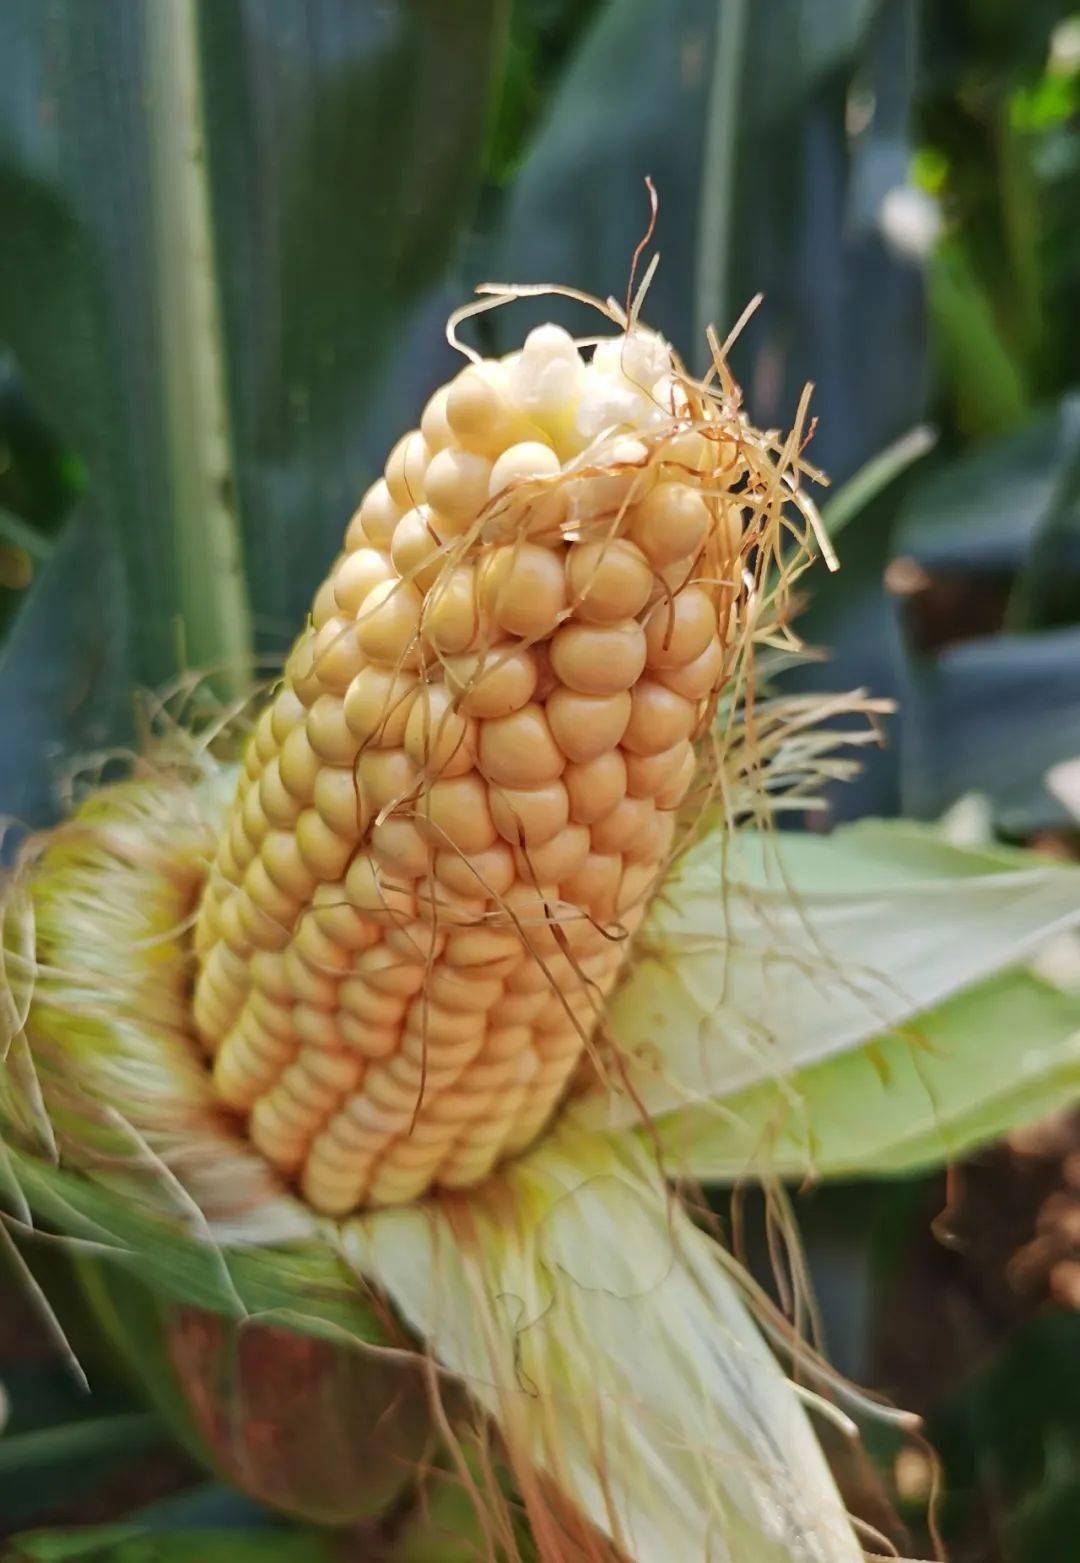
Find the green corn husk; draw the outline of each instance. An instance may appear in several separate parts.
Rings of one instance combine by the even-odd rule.
[[[113,1346],[130,1362],[175,1436],[193,1455],[216,1474],[267,1506],[324,1525],[341,1525],[387,1513],[414,1478],[433,1443],[426,1391],[419,1369],[403,1361],[302,1334],[283,1325],[237,1321],[215,1311],[168,1299],[116,1264],[83,1257],[77,1268],[86,1296]]]

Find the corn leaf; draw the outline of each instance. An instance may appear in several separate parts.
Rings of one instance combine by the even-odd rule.
[[[219,1530],[191,1529],[169,1533],[134,1523],[109,1526],[34,1531],[12,1538],[4,1555],[8,1563],[333,1563],[342,1556],[334,1539],[313,1529],[255,1529],[223,1528]]]
[[[563,1133],[550,1138],[463,1201],[393,1209],[350,1224],[346,1240],[358,1266],[385,1288],[407,1321],[427,1339],[440,1362],[465,1381],[480,1404],[499,1419],[513,1454],[548,1471],[584,1512],[639,1563],[669,1563],[672,1558],[837,1563],[862,1557],[801,1404],[756,1329],[715,1246],[673,1203],[644,1154],[596,1136]]]
[[[80,504],[59,539],[53,556],[42,565],[0,647],[0,731],[7,735],[0,747],[0,813],[29,825],[41,825],[56,817],[64,798],[66,774],[74,756],[97,751],[114,735],[117,711],[128,702],[130,688],[129,627],[122,557],[113,535]],[[109,613],[101,612],[104,599],[112,605]]]
[[[85,1418],[69,1423],[8,1435],[0,1442],[0,1477],[8,1477],[15,1470],[25,1475],[33,1469],[84,1461],[87,1457],[118,1452],[127,1453],[137,1448],[143,1448],[164,1436],[156,1418],[148,1413],[133,1412]]]
[[[938,352],[955,397],[957,417],[964,435],[973,438],[996,436],[1015,428],[1023,419],[1031,399],[1024,370],[995,317],[992,301],[961,241],[954,238],[940,245],[929,269],[928,304],[937,329]]]
[[[13,0],[0,17],[0,203],[6,223],[0,258],[0,340],[11,348],[35,408],[84,464],[88,478],[78,527],[92,562],[107,534],[106,563],[118,557],[120,576],[102,583],[85,567],[64,605],[70,617],[84,601],[122,635],[129,664],[115,680],[103,654],[81,656],[61,640],[26,704],[44,741],[67,753],[88,740],[69,715],[103,687],[111,706],[103,733],[123,731],[131,683],[159,685],[185,666],[226,666],[234,680],[249,677],[251,648],[278,655],[294,634],[344,523],[391,442],[378,417],[406,426],[386,360],[404,361],[400,339],[428,290],[437,283],[472,208],[503,33],[504,0],[383,4],[173,0],[161,5],[86,6],[78,0]],[[405,362],[413,414],[429,389]],[[14,681],[4,729],[17,732],[23,720]],[[53,594],[41,639],[60,622]]]
[[[63,1381],[73,1391],[65,1401],[56,1390],[57,1380],[41,1369],[29,1375],[24,1362],[6,1364],[5,1377],[19,1403],[0,1440],[0,1509],[8,1532],[21,1531],[52,1520],[70,1505],[91,1501],[95,1492],[108,1484],[134,1460],[152,1455],[168,1443],[166,1428],[155,1414],[107,1409],[117,1403],[107,1393],[92,1400],[70,1377]],[[109,1375],[99,1373],[97,1389],[103,1389],[101,1380]]]
[[[796,1071],[846,1054],[913,1021],[952,996],[1019,962],[1050,937],[1080,922],[1080,870],[1006,849],[967,850],[949,845],[926,828],[868,821],[825,837],[712,832],[688,852],[651,910],[634,968],[609,1007],[609,1029],[624,1061],[627,1089],[613,1096],[596,1095],[574,1110],[590,1125],[624,1123],[691,1104],[716,1102],[764,1081],[784,1082]]]
[[[805,1177],[888,1175],[912,1172],[957,1159],[1011,1129],[1080,1098],[1080,1000],[1027,973],[1008,973],[958,997],[862,1047],[797,1073],[781,1085],[767,1081],[715,1104],[661,1115],[651,1127],[672,1168],[707,1181],[732,1181],[748,1175]]]
[[[932,660],[912,661],[901,707],[904,810],[922,817],[937,816],[967,792],[984,793],[994,805],[995,822],[1005,831],[1026,836],[1065,825],[1064,815],[1044,786],[1047,769],[1080,753],[1080,627],[1061,627],[1036,633],[981,636],[948,647]]]
[[[912,557],[929,572],[1013,575],[1023,568],[1051,520],[1055,501],[1075,452],[1080,411],[1080,398],[1073,394],[1001,438],[974,448],[955,460],[928,470],[911,489],[899,514],[893,542],[895,554]]]
[[[871,0],[793,0],[780,6],[733,0],[717,5],[694,0],[627,0],[603,7],[552,95],[549,109],[494,227],[488,271],[518,281],[569,281],[600,296],[625,294],[630,260],[648,219],[642,177],[651,175],[661,200],[656,244],[663,260],[649,293],[647,316],[699,370],[705,358],[704,327],[713,322],[723,337],[757,291],[765,302],[736,352],[735,367],[758,423],[787,427],[807,379],[813,379],[820,425],[812,456],[836,478],[845,478],[919,418],[923,395],[923,337],[918,268],[887,247],[879,220],[884,197],[907,178],[908,97],[913,79],[914,7]],[[500,351],[510,350],[530,313],[526,305],[494,326]],[[855,135],[846,121],[853,96],[875,109]],[[822,283],[842,276],[843,288]],[[887,359],[889,376],[874,367]]]
[[[936,817],[966,791],[978,790],[993,799],[997,824],[1008,833],[1024,836],[1063,826],[1063,816],[1043,787],[1049,766],[1080,753],[1080,700],[1077,695],[1080,634],[1074,623],[1077,594],[1077,488],[1080,458],[1080,398],[1073,393],[1022,427],[940,468],[913,487],[900,516],[893,552],[914,559],[940,587],[942,580],[992,578],[1009,595],[1003,632],[954,640],[930,655],[909,643],[900,714],[904,812]],[[924,619],[915,606],[900,622],[910,641]]]

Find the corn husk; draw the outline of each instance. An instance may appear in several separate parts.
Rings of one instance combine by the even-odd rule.
[[[114,1348],[133,1364],[174,1436],[203,1464],[268,1507],[330,1526],[382,1516],[410,1486],[433,1446],[426,1389],[420,1367],[391,1352],[343,1348],[341,1339],[316,1338],[287,1324],[235,1318],[168,1297],[125,1267],[84,1253],[77,1261],[77,1273],[87,1298]],[[368,1334],[390,1336],[373,1318]]]
[[[658,1116],[650,1128],[671,1167],[706,1182],[737,1182],[748,1177],[817,1178],[891,1176],[922,1171],[960,1159],[1025,1122],[1034,1122],[1080,1096],[1080,999],[1029,971],[1009,971],[858,1047],[774,1081],[767,1080],[715,1102]]]
[[[609,1127],[721,1101],[768,1081],[782,1087],[799,1071],[854,1054],[897,1034],[948,999],[1025,960],[1045,942],[1078,924],[1078,871],[1056,861],[1006,849],[963,849],[918,826],[868,821],[824,837],[742,832],[727,843],[709,835],[681,859],[652,907],[632,971],[608,1007],[608,1025],[618,1044],[624,1089],[596,1095],[575,1110],[581,1123]],[[1014,1068],[1023,1069],[1022,1042],[1017,1038]],[[966,1082],[976,1102],[982,1081]],[[968,1104],[958,1102],[953,1116],[963,1115]],[[1069,1052],[1055,1059],[1068,1070]]]
[[[641,1149],[603,1137],[569,1131],[555,1134],[507,1170],[496,1184],[468,1199],[408,1207],[350,1223],[344,1240],[358,1267],[379,1280],[413,1327],[503,1427],[513,1461],[544,1470],[627,1556],[638,1559],[709,1558],[724,1563],[794,1559],[833,1563],[862,1557],[802,1407],[754,1325],[710,1238],[693,1226]]]

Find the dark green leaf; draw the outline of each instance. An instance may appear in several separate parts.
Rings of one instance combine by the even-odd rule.
[[[1019,1563],[1068,1563],[1075,1551],[1075,1524],[1070,1525],[1080,1493],[1077,1477],[1080,1443],[1076,1412],[1080,1399],[1080,1314],[1041,1311],[1020,1327],[980,1369],[936,1407],[928,1420],[927,1435],[942,1457],[945,1471],[946,1523],[960,1533],[966,1514],[976,1518],[975,1534],[986,1534],[987,1513],[1001,1517],[1006,1534],[1004,1556]]]
[[[9,1152],[12,1167],[36,1215],[56,1231],[103,1248],[117,1266],[130,1266],[147,1286],[165,1297],[228,1316],[281,1324],[335,1342],[384,1343],[386,1328],[363,1286],[327,1243],[320,1241],[278,1249],[218,1247],[148,1213],[86,1177],[59,1169],[13,1150]]]
[[[140,1509],[136,1517],[139,1525],[152,1532],[205,1531],[228,1529],[249,1530],[280,1526],[280,1518],[248,1496],[218,1481],[206,1481],[172,1494]]]
[[[160,1425],[153,1415],[135,1412],[85,1419],[71,1423],[8,1436],[0,1440],[0,1477],[7,1477],[13,1472],[26,1474],[40,1468],[74,1463],[90,1455],[99,1456],[140,1448],[161,1435]]]
[[[962,243],[956,240],[942,244],[930,263],[928,282],[929,305],[935,328],[935,348],[941,371],[951,385],[959,429],[966,437],[975,438],[1007,434],[1018,427],[1027,415],[1030,391],[1023,368],[999,328],[991,302]]]
[[[918,425],[874,456],[838,489],[833,492],[821,509],[821,519],[830,538],[834,538],[853,521],[866,512],[879,495],[883,493],[910,467],[921,460],[933,448],[936,438],[935,431],[926,425]]]
[[[0,651],[0,813],[30,825],[44,825],[63,806],[70,769],[80,758],[101,748],[114,737],[117,712],[127,712],[130,695],[126,599],[121,561],[114,534],[82,506],[65,529],[51,558],[39,568]]]
[[[811,411],[820,419],[809,455],[840,483],[921,420],[924,408],[924,327],[919,266],[891,248],[882,231],[882,202],[907,179],[910,96],[914,82],[915,7],[850,1],[828,6],[797,0],[719,5],[693,0],[658,7],[648,0],[625,0],[602,11],[558,87],[478,271],[511,280],[569,282],[598,294],[624,297],[631,255],[648,221],[643,176],[653,177],[661,200],[656,246],[663,256],[643,313],[696,367],[703,363],[702,325],[714,320],[723,335],[758,290],[766,297],[732,356],[752,417],[767,427],[789,427],[806,381],[816,382]],[[836,648],[831,663],[803,675],[803,686],[833,688],[866,683],[885,696],[896,691],[890,620],[880,585],[887,549],[888,506],[880,506],[844,537],[839,576],[815,578],[816,603],[803,622],[809,640]],[[493,346],[505,352],[527,326],[550,314],[583,330],[596,326],[572,306],[542,299],[490,317]],[[891,759],[882,751],[872,757],[866,781],[843,790],[845,809],[883,811],[894,806]],[[859,129],[849,126],[852,103],[863,106]]]
[[[40,544],[42,551],[37,557],[46,556],[60,522],[86,481],[79,464],[66,450],[29,401],[15,361],[9,353],[0,352],[0,506],[8,518],[20,518]],[[23,545],[34,552],[35,543],[24,539]]]
[[[911,556],[928,571],[1013,574],[1021,569],[1046,526],[1067,466],[1080,441],[1080,398],[1068,398],[1009,436],[974,450],[937,470],[912,487],[897,521],[893,553]]]
[[[26,601],[36,575],[53,554],[64,518],[83,482],[80,466],[66,451],[29,402],[13,357],[0,348],[0,644]]]
[[[262,645],[279,653],[295,632],[360,490],[388,443],[380,422],[395,376],[410,371],[409,404],[420,401],[404,338],[415,310],[443,271],[470,210],[482,160],[492,74],[498,62],[503,0],[391,0],[375,8],[338,0],[285,0],[271,8],[244,0],[183,0],[175,5],[86,6],[79,0],[15,0],[0,14],[0,204],[6,223],[0,259],[0,339],[15,351],[34,405],[86,464],[86,533],[115,539],[120,578],[80,588],[85,607],[131,643],[130,678],[158,684],[185,662],[248,674],[248,598]],[[20,681],[9,691],[6,733],[33,721],[36,754],[48,743],[68,752],[84,740],[64,712],[100,699],[114,728],[124,726],[125,700],[94,672],[109,661],[91,657],[42,671],[50,699],[39,703]],[[40,646],[58,629],[39,600],[23,633]],[[42,777],[28,778],[0,807],[24,809]]]
[[[146,1532],[136,1524],[63,1531],[39,1531],[15,1538],[5,1556],[7,1563],[339,1563],[344,1554],[333,1538],[314,1530],[241,1530],[183,1531],[172,1535]]]
[[[560,70],[605,0],[518,0],[511,7],[501,86],[489,133],[486,160],[487,178],[497,185],[507,184],[516,172]]]
[[[703,326],[712,320],[724,333],[756,291],[766,300],[736,357],[753,415],[768,426],[790,422],[806,379],[814,378],[821,433],[813,452],[836,476],[848,474],[917,420],[922,395],[920,290],[914,267],[889,253],[879,226],[882,199],[907,176],[906,111],[911,79],[912,9],[853,0],[827,7],[807,3],[719,5],[687,0],[666,7],[628,0],[603,11],[557,90],[498,227],[488,270],[514,280],[568,282],[598,294],[624,296],[632,252],[647,224],[643,175],[651,175],[661,198],[656,244],[663,258],[644,313],[698,367],[704,360]],[[849,94],[875,95],[876,108],[859,134],[850,136],[845,120]],[[503,349],[550,303],[520,307],[495,334]]]
[[[1001,826],[1021,834],[1065,823],[1062,807],[1045,791],[1044,776],[1051,764],[1080,755],[1080,628],[1025,636],[995,636],[950,647],[933,660],[915,665],[902,703],[904,808],[919,817],[933,817],[967,791],[983,792],[994,802]]]
[[[1014,434],[951,462],[911,489],[896,528],[896,555],[915,560],[941,594],[943,624],[948,633],[970,636],[929,656],[909,652],[908,684],[902,702],[904,805],[921,815],[935,814],[969,789],[988,794],[1002,823],[1017,831],[1062,825],[1065,818],[1043,784],[1049,766],[1080,753],[1080,514],[1080,399],[1074,394]],[[965,591],[974,603],[990,603],[992,581],[1003,602],[1012,587],[1005,625],[1028,633],[974,634],[983,625],[961,623],[949,592]]]
[[[1080,393],[1064,399],[1058,408],[1059,442],[1048,476],[1052,484],[1032,548],[1025,559],[1010,605],[1009,621],[1015,628],[1067,626],[1080,623]]]
[[[256,0],[221,0],[202,7],[207,123],[238,493],[252,596],[262,645],[280,652],[297,632],[358,497],[434,385],[442,340],[443,300],[424,316],[425,360],[418,379],[406,341],[416,313],[440,278],[473,212],[504,29],[505,0],[397,0],[374,7],[341,0],[286,0],[269,7]],[[408,378],[405,393],[394,395],[402,374]]]

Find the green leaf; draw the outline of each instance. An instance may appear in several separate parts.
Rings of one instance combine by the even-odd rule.
[[[54,548],[50,541],[37,530],[12,512],[0,507],[0,545],[23,550],[35,561],[41,562],[50,558]]]
[[[130,685],[126,601],[122,564],[113,534],[81,504],[66,525],[51,557],[38,569],[0,649],[0,730],[6,737],[0,745],[0,813],[30,825],[49,824],[63,806],[66,771],[78,756],[103,748],[115,734],[116,711],[124,706]]]
[[[695,369],[705,362],[704,324],[714,322],[723,337],[758,290],[766,299],[734,357],[755,419],[765,427],[789,425],[807,379],[816,382],[814,409],[821,421],[812,456],[836,476],[847,475],[911,426],[921,411],[923,370],[920,286],[915,266],[889,253],[879,227],[881,201],[906,179],[908,95],[912,84],[913,16],[909,8],[846,0],[827,6],[801,0],[780,6],[626,0],[603,9],[562,78],[480,264],[502,279],[575,284],[601,297],[625,295],[630,261],[649,216],[642,176],[651,175],[661,200],[656,245],[663,258],[646,303],[645,317],[671,339]],[[549,299],[490,323],[497,348],[507,351],[525,325],[552,311]],[[873,96],[876,109],[856,136],[844,121],[851,93]]]
[[[136,1523],[69,1530],[35,1531],[13,1538],[5,1555],[6,1563],[340,1563],[343,1553],[333,1537],[312,1529],[297,1530],[255,1529],[188,1530],[170,1534],[146,1531]]]
[[[185,3],[126,16],[70,5],[9,7],[3,25],[4,108],[0,116],[0,195],[12,221],[15,243],[5,247],[0,332],[13,346],[38,404],[85,460],[89,471],[88,501],[122,538],[139,672],[159,680],[176,665],[171,654],[177,618],[187,621],[195,659],[236,661],[247,656],[246,603],[238,568],[236,515],[229,499],[231,448],[226,422],[215,261],[207,185],[195,6]],[[99,56],[101,77],[87,68]]]
[[[1053,484],[1039,522],[1038,533],[1024,563],[1009,606],[1009,625],[1016,629],[1053,627],[1080,624],[1080,393],[1063,399],[1058,411],[1059,443],[1055,461],[1048,474]]]
[[[186,665],[230,664],[234,680],[250,677],[248,601],[260,647],[279,653],[296,632],[361,489],[385,456],[388,435],[380,426],[395,375],[408,371],[411,411],[428,391],[404,356],[414,312],[440,278],[473,205],[503,28],[504,0],[466,0],[451,9],[432,0],[398,0],[376,7],[288,0],[270,7],[244,0],[129,7],[85,6],[78,0],[15,0],[0,15],[0,204],[6,219],[0,262],[0,338],[15,352],[33,404],[86,465],[86,523],[96,537],[111,534],[123,566],[123,592],[81,589],[98,616],[125,627],[131,679],[157,685]],[[56,668],[69,704],[102,688],[115,729],[123,726],[124,700],[89,660]],[[70,752],[77,738],[58,699],[49,706],[48,741]]]
[[[1023,635],[1001,635],[963,642],[911,667],[901,709],[903,806],[908,813],[934,818],[967,792],[981,792],[993,802],[998,827],[1020,837],[1063,826],[1066,818],[1046,790],[1045,777],[1050,767],[1080,754],[1080,627]]]
[[[912,490],[901,513],[893,545],[897,556],[914,559],[946,592],[957,579],[985,595],[987,578],[1011,592],[1004,633],[968,637],[929,656],[909,650],[901,705],[903,805],[908,812],[935,817],[966,791],[977,790],[992,798],[1001,828],[1026,833],[1059,826],[1062,817],[1047,795],[1043,779],[1049,767],[1080,752],[1080,705],[1077,698],[1077,660],[1080,656],[1080,525],[1077,499],[1080,468],[1080,397],[1070,395],[1013,434],[974,451],[934,472]]]
[[[1026,418],[1030,395],[1023,368],[999,329],[991,303],[959,237],[941,243],[931,259],[928,271],[928,302],[935,329],[935,345],[942,371],[950,383],[960,429],[969,439],[1012,433]]]
[[[572,1113],[593,1126],[639,1121],[643,1107],[652,1116],[677,1108],[714,1104],[764,1081],[782,1087],[796,1072],[862,1048],[883,1033],[905,1027],[944,1001],[1022,961],[1050,937],[1080,923],[1080,870],[1026,853],[953,848],[930,831],[909,825],[865,822],[827,836],[711,832],[685,854],[650,910],[632,971],[608,1006],[608,1027],[622,1057],[628,1088],[622,1095],[585,1099]]]
[[[978,1353],[958,1383],[947,1383],[927,1416],[926,1435],[942,1459],[946,1498],[944,1532],[957,1540],[986,1533],[987,1510],[1003,1518],[1002,1555],[1021,1563],[1064,1563],[1072,1551],[1080,1492],[1080,1431],[1075,1414],[1080,1400],[1080,1312],[1040,1308],[1017,1320],[992,1353]]]
[[[812,414],[818,419],[808,456],[839,485],[919,423],[925,414],[926,362],[921,269],[913,256],[898,254],[882,232],[882,203],[909,179],[911,98],[915,83],[916,7],[857,0],[703,4],[701,0],[622,0],[603,8],[557,86],[530,151],[473,264],[476,275],[528,282],[571,283],[601,296],[625,297],[630,261],[649,218],[643,177],[653,177],[660,200],[655,246],[662,259],[644,306],[644,318],[668,336],[693,368],[706,362],[701,322],[712,320],[723,338],[756,293],[765,297],[734,348],[731,363],[759,427],[789,428],[807,382],[813,382]],[[869,683],[877,695],[896,694],[893,618],[882,587],[890,512],[887,503],[847,532],[837,575],[819,572],[801,631],[832,653],[829,664],[800,671],[798,687],[830,690]],[[468,328],[495,351],[510,351],[530,325],[553,316],[576,330],[596,330],[596,320],[563,300],[519,302]],[[837,809],[884,813],[895,807],[894,759],[884,749],[869,758],[864,780],[837,790]]]
[[[911,466],[921,460],[933,447],[936,441],[936,432],[927,425],[918,425],[872,457],[838,490],[821,507],[821,519],[829,536],[833,538],[855,519]]]
[[[143,1448],[163,1435],[160,1425],[152,1415],[134,1412],[87,1419],[0,1438],[0,1478],[7,1478],[13,1471],[25,1473],[43,1467],[56,1466],[85,1459],[88,1455],[96,1457]]]
[[[107,1384],[108,1371],[122,1372],[121,1364],[114,1361],[104,1372],[91,1367],[96,1387],[92,1398],[58,1358],[55,1373],[24,1372],[22,1364],[5,1363],[6,1386],[12,1394],[12,1417],[0,1440],[0,1509],[7,1529],[24,1528],[69,1512],[134,1463],[158,1460],[168,1437],[162,1421],[141,1411],[111,1409],[126,1403]],[[80,1327],[89,1334],[89,1321],[80,1321]],[[9,1278],[9,1288],[18,1284],[16,1277]],[[75,1305],[79,1301],[69,1285]]]
[[[0,540],[14,541],[37,558],[48,558],[61,522],[86,481],[78,462],[65,450],[53,432],[30,403],[18,367],[11,353],[0,350]]]
[[[1041,539],[1054,513],[1056,497],[1080,444],[1080,397],[1068,397],[1006,436],[973,450],[930,473],[913,486],[898,517],[893,546],[894,554],[913,557],[928,571],[1014,574],[1043,553]]]
[[[139,1526],[155,1532],[231,1530],[264,1529],[281,1524],[279,1520],[268,1510],[232,1487],[219,1482],[209,1481],[197,1485],[186,1487],[139,1509],[136,1517]]]
[[[395,1531],[393,1550],[386,1563],[478,1563],[491,1542],[472,1496],[454,1472],[445,1476],[436,1471],[423,1501]],[[515,1537],[525,1563],[532,1563],[535,1551],[520,1519],[514,1526]]]
[[[424,400],[460,363],[445,343],[445,275],[475,211],[490,118],[501,74],[508,0],[393,0],[375,7],[331,0],[313,9],[307,0],[226,0],[200,9],[210,159],[239,504],[260,645],[277,653],[293,641],[364,487],[380,474],[389,448],[417,418]]]
[[[745,1176],[826,1177],[896,1175],[953,1161],[1024,1122],[1071,1104],[1080,1092],[1080,998],[1063,993],[1028,973],[1009,973],[916,1017],[904,1030],[885,1034],[857,1049],[794,1074],[781,1084],[765,1083],[728,1098],[714,1108],[691,1109],[660,1117],[652,1127],[674,1166],[704,1180],[735,1181]]]
[[[489,131],[485,162],[487,179],[496,185],[507,185],[516,174],[545,106],[553,85],[567,58],[606,0],[521,0],[510,7],[509,25],[500,90]]]
[[[14,358],[0,347],[0,651],[8,632],[25,607],[36,578],[53,555],[67,515],[82,484],[81,469],[30,404]]]
[[[12,1149],[7,1152],[10,1164],[37,1217],[111,1263],[128,1267],[160,1295],[232,1318],[282,1324],[333,1342],[384,1343],[387,1337],[376,1308],[328,1241],[297,1244],[287,1248],[246,1248],[219,1246],[201,1235],[147,1213],[123,1193],[99,1185],[86,1176],[62,1170]]]

